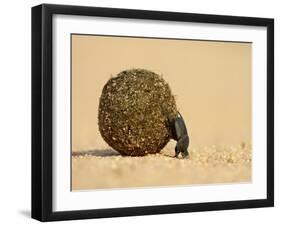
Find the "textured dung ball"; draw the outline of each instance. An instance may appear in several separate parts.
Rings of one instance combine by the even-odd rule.
[[[177,113],[175,99],[171,92],[169,85],[157,73],[142,69],[133,69],[120,72],[116,77],[112,77],[104,86],[100,99],[98,117],[99,130],[104,140],[114,149],[123,155],[138,156],[160,152],[162,148],[166,145],[172,136],[169,121],[176,117]]]

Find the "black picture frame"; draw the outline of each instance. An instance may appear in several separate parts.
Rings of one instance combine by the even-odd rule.
[[[203,211],[236,209],[266,207],[274,206],[274,20],[267,18],[259,18],[215,15],[197,14],[172,12],[152,11],[124,9],[58,5],[43,4],[32,8],[32,218],[42,221],[71,220],[75,219],[98,218],[143,215]],[[262,26],[267,28],[267,173],[267,199],[233,201],[187,204],[172,204],[168,205],[102,209],[86,210],[79,210],[56,212],[52,211],[52,202],[53,198],[52,191],[52,122],[53,99],[52,87],[52,19],[54,14],[75,15],[105,17],[144,19],[151,20],[174,21],[219,24],[226,24],[254,26]]]

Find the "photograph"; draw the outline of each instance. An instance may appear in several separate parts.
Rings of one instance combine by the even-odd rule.
[[[71,173],[71,192],[104,189],[127,189],[228,184],[251,183],[252,179],[252,42],[171,38],[143,37],[72,33],[70,38],[71,74]]]

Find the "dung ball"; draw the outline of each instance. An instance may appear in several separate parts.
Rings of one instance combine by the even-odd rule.
[[[177,111],[175,99],[168,84],[164,80],[161,76],[151,71],[143,69],[132,69],[120,72],[117,76],[110,78],[103,88],[99,103],[98,114],[98,122],[99,130],[104,140],[114,149],[123,155],[136,156],[140,156],[157,153],[166,145],[172,136],[170,121],[177,116]]]

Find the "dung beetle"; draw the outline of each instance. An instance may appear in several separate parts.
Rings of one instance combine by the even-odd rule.
[[[178,112],[177,116],[171,121],[171,124],[172,138],[177,141],[177,143],[175,149],[175,156],[177,159],[180,153],[181,153],[182,158],[187,158],[189,155],[188,150],[189,142],[189,138],[186,126],[183,118],[181,114]]]

